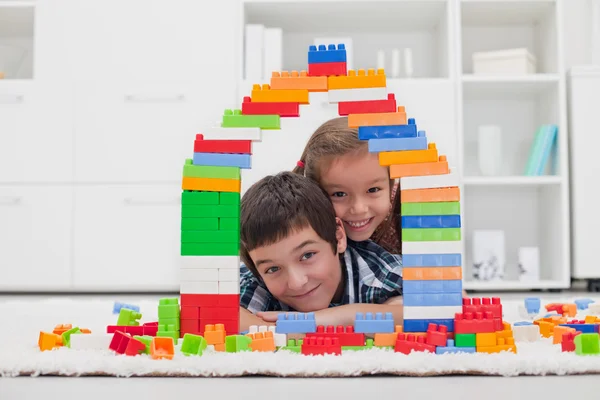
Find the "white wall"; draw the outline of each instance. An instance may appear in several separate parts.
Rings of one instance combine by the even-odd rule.
[[[591,39],[592,5],[592,0],[568,0],[564,2],[564,36],[563,43],[564,47],[565,65],[567,72],[572,66],[591,63],[592,43]]]

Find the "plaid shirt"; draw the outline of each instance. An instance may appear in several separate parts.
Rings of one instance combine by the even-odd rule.
[[[402,295],[402,263],[401,256],[388,253],[380,246],[370,240],[358,242],[348,240],[348,246],[340,260],[345,272],[343,276],[345,280],[345,290],[341,303],[331,303],[329,307],[355,303],[371,303],[380,304],[392,297]],[[296,311],[287,305],[277,300],[268,290],[264,283],[255,277],[243,263],[240,269],[240,305],[253,313],[261,311]]]

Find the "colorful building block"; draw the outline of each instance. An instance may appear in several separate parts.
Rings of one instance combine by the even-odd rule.
[[[416,280],[420,281],[425,280],[458,280],[462,279],[462,267],[404,267],[403,272],[403,278],[405,281],[412,280]],[[458,312],[462,312],[462,309]]]
[[[455,215],[460,214],[460,202],[456,201],[452,202],[439,202],[431,203],[429,202],[401,203],[401,216],[414,216],[437,215]]]
[[[202,178],[182,177],[182,190],[193,191],[204,191],[227,192],[235,192],[239,193],[241,190],[241,180],[237,179],[208,178]],[[207,154],[205,153],[194,153],[197,154]]]
[[[428,327],[427,332],[426,339],[426,343],[430,345],[439,346],[446,346],[448,339],[448,330],[447,326],[443,325],[439,325],[431,323]]]
[[[288,102],[304,104],[309,104],[309,92],[305,89],[296,89],[274,90],[271,89],[270,85],[266,84],[261,85],[256,83],[253,87],[251,94],[251,100],[253,103],[264,102],[268,103],[279,102]]]
[[[303,341],[301,348],[301,354],[306,355],[323,355],[327,354],[340,355],[342,354],[342,347],[338,338],[322,337],[306,337]]]
[[[242,115],[278,115],[281,117],[298,117],[299,115],[300,103],[296,102],[252,102],[251,97],[244,97],[242,105]]]
[[[460,242],[450,241],[431,241],[427,242],[411,242],[403,243],[403,254],[447,254],[458,254],[462,253],[462,245]]]
[[[244,169],[251,169],[251,156],[248,154],[230,154],[208,153],[193,153],[193,164],[196,165],[213,166],[232,167],[236,167]]]
[[[429,320],[448,319],[452,318],[462,310],[462,306],[458,305],[430,306],[408,306],[404,305],[403,312],[403,317],[408,320],[425,319]]]
[[[379,153],[379,163],[383,166],[388,166],[396,164],[432,163],[438,161],[438,152],[435,143],[429,143],[427,150],[415,150],[403,151],[383,152]]]
[[[328,91],[328,99],[329,103],[349,102],[360,101],[385,100],[388,94],[386,88],[360,88],[356,89],[337,89]]]
[[[447,228],[460,228],[461,224],[460,215],[439,215],[435,216],[431,215],[425,216],[401,216],[401,227],[406,229]]]
[[[338,114],[341,116],[346,116],[352,114],[382,113],[391,113],[396,112],[397,108],[395,96],[393,93],[389,93],[386,100],[357,101],[338,102]]]
[[[447,327],[449,332],[454,332],[454,319],[409,319],[405,318],[403,322],[403,328],[404,332],[410,332],[412,333],[425,332],[431,322],[437,325],[443,325]]]
[[[358,70],[348,70],[347,75],[345,76],[330,76],[328,79],[328,89],[331,90],[340,89],[363,88],[386,87],[386,77],[384,69],[368,69],[366,72],[363,68]]]
[[[262,139],[262,132],[260,127],[220,127],[209,127],[204,129],[203,133],[206,139],[235,140],[250,140],[260,142]],[[239,119],[235,116],[230,116],[228,122],[231,123],[231,120],[235,120],[235,124],[239,124]],[[243,115],[240,109],[239,115]],[[280,126],[278,122],[276,126]]]
[[[491,311],[484,313],[477,313],[474,315],[471,313],[456,313],[454,323],[455,333],[482,333],[495,332],[494,321]]]
[[[403,303],[404,307],[432,307],[453,306],[457,306],[461,304],[462,297],[462,293],[424,293],[414,294],[405,292],[403,295]],[[405,282],[411,282],[410,280]]]
[[[294,333],[309,333],[316,332],[316,322],[314,313],[282,313],[278,314],[278,318],[276,324],[276,332],[285,334]]]
[[[447,188],[452,187],[457,189],[460,185],[460,178],[456,172],[450,172],[445,174],[418,176],[412,176],[402,177],[400,180],[400,186],[403,191],[414,189],[432,189]]]
[[[344,328],[343,326],[336,326],[338,327],[330,326],[325,327],[323,326],[317,326],[316,332],[312,333],[306,333],[306,338],[311,337],[336,338],[339,340],[341,346],[360,346],[364,345],[365,341],[365,334],[355,332],[353,326],[348,326]]]
[[[322,44],[320,45],[310,45],[308,53],[308,64],[324,63],[339,62],[346,62],[347,58],[346,49],[344,44],[338,44],[337,46],[334,44],[330,44],[326,45]]]
[[[354,324],[354,331],[358,333],[393,333],[395,325],[392,313],[388,312],[384,314],[379,312],[374,314],[369,312],[367,313],[357,313]]]
[[[358,126],[358,135],[360,140],[381,139],[391,139],[414,138],[418,137],[417,127],[414,123],[410,123],[410,118],[408,124],[396,125],[362,126]]]
[[[445,294],[456,294],[460,293],[462,297],[462,280],[403,280],[403,292],[405,296],[411,294],[428,294],[432,295],[444,293]]]
[[[125,308],[138,312],[140,312],[140,308],[139,306],[125,303],[118,302],[114,302],[113,306],[113,310],[112,313],[115,314],[119,314],[121,309],[121,308]]]
[[[425,342],[426,338],[422,336],[417,336],[410,334],[400,333],[402,334],[398,334],[398,338],[393,351],[408,355],[413,351],[418,352],[426,352],[435,353],[436,349],[435,345],[430,345]]]
[[[456,253],[454,254],[403,254],[403,267],[439,267],[462,266],[462,253]]]
[[[226,128],[250,128],[273,129],[280,129],[280,115],[243,115],[241,109],[232,110],[228,109],[224,111],[222,119],[221,127]],[[248,134],[250,132],[245,130],[244,134]],[[204,133],[208,138],[208,131]]]
[[[455,341],[452,339],[448,339],[446,344],[447,345],[443,346],[436,347],[436,354],[457,353],[476,353],[476,348],[474,347],[456,347],[455,345]]]
[[[249,348],[253,351],[264,352],[274,352],[276,349],[273,333],[274,332],[268,331],[264,332],[259,332],[249,333],[245,336],[249,336],[252,340],[249,344]]]
[[[419,189],[401,190],[400,200],[402,204],[408,203],[429,202],[451,202],[460,201],[460,191],[459,187],[448,187],[446,188]]]
[[[150,355],[152,359],[167,359],[172,360],[174,356],[174,345],[175,343],[173,338],[169,337],[153,337],[150,348]]]
[[[142,317],[142,314],[133,310],[125,309],[127,308],[122,308],[120,311],[117,323],[117,325],[127,325],[136,326],[140,325],[139,319]]]
[[[346,60],[341,62],[317,63],[308,64],[308,77],[322,77],[326,78],[330,76],[335,76],[340,75],[342,76],[347,74],[347,64]]]
[[[427,162],[408,164],[395,164],[390,166],[390,179],[396,179],[409,176],[432,175],[437,175],[446,174],[450,172],[447,159],[445,155],[440,155],[438,161],[434,162]]]
[[[194,142],[194,153],[229,153],[248,154],[252,154],[252,141],[248,140],[223,140],[205,139],[203,134],[196,134],[196,138]]]
[[[205,178],[236,179],[240,180],[240,167],[209,166],[193,165],[193,159],[186,159],[183,169],[182,177]]]
[[[398,106],[397,111],[388,113],[377,113],[355,114],[350,114],[348,117],[348,127],[353,128],[379,126],[386,126],[407,125],[407,117],[404,106]]]
[[[272,72],[270,83],[271,89],[276,90],[300,89],[309,91],[310,92],[323,92],[328,90],[328,81],[327,76],[311,76],[305,71],[290,71],[292,72],[285,71],[280,72]],[[345,62],[344,65],[344,72],[341,74],[345,74]],[[329,63],[322,63],[319,65],[327,64]]]
[[[378,139],[368,139],[368,151],[374,153],[398,151],[423,150],[428,148],[427,138],[425,135],[425,131],[417,131],[417,137]]]

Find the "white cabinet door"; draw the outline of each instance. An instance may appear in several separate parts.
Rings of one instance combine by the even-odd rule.
[[[76,290],[85,290],[128,291],[132,290],[177,291],[179,282],[180,236],[180,203],[181,189],[176,185],[138,186],[79,186],[75,188],[74,241],[74,272],[73,285]]]
[[[7,81],[0,84],[0,183],[47,182],[65,182],[73,180],[73,147],[72,100],[69,94],[70,87],[64,87],[46,82],[24,81]]]
[[[0,290],[21,291],[30,290],[68,290],[71,283],[71,242],[73,189],[67,186],[57,187],[0,186]]]

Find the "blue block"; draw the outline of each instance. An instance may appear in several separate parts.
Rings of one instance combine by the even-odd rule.
[[[368,139],[368,148],[369,152],[403,151],[414,150],[426,150],[428,147],[427,139],[425,135],[425,131],[417,131],[417,137],[393,138]]]
[[[401,227],[405,229],[422,228],[460,228],[461,226],[460,215],[428,215],[424,216],[401,216]]]
[[[573,328],[577,331],[581,332],[582,333],[599,333],[600,324],[561,324],[558,326],[563,326]]]
[[[358,135],[360,140],[383,139],[417,138],[418,136],[417,127],[415,123],[411,124],[410,122],[415,122],[410,119],[408,124],[404,125],[369,126],[360,126],[358,129]]]
[[[395,329],[393,317],[391,312],[388,312],[384,315],[378,311],[373,317],[373,313],[356,313],[356,318],[354,324],[354,329],[356,333],[394,333]]]
[[[125,309],[129,309],[135,311],[139,313],[140,311],[140,307],[135,305],[127,304],[125,303],[115,302],[113,306],[113,314],[120,314],[120,310],[123,308]]]
[[[528,314],[535,314],[539,313],[541,305],[541,301],[540,298],[525,298],[524,301],[525,307],[527,311]]]
[[[282,313],[278,314],[278,318],[276,324],[276,333],[283,333],[287,334],[294,333],[312,333],[316,332],[316,321],[314,312],[309,313],[288,313],[290,314]]]
[[[308,58],[308,64],[324,63],[339,62],[347,62],[347,56],[345,46],[344,44],[338,44],[337,49],[335,44],[330,44],[326,46],[322,44],[317,46],[313,45],[309,45]]]
[[[591,299],[577,299],[573,302],[577,305],[577,309],[582,310],[588,309],[589,305],[590,304],[595,303],[595,301]]]
[[[429,319],[407,320],[405,318],[403,325],[403,330],[405,333],[410,332],[426,332],[429,324],[431,323],[439,325],[444,325],[448,328],[448,332],[454,332],[454,319]]]
[[[403,280],[403,291],[404,295],[409,294],[424,294],[431,293],[429,294],[448,293],[462,293],[462,280]]]
[[[476,348],[474,347],[455,347],[455,343],[453,339],[448,339],[447,342],[447,346],[444,347],[440,346],[436,347],[436,354],[455,353],[476,353]]]
[[[462,293],[437,293],[413,294],[403,293],[403,305],[407,307],[420,306],[436,307],[439,306],[462,306]]]
[[[193,165],[238,167],[244,169],[251,169],[251,154],[237,154],[215,153],[194,153],[193,160]]]
[[[515,326],[526,326],[533,325],[533,323],[528,321],[518,321],[520,322],[516,322],[512,325]]]
[[[402,254],[403,267],[439,267],[462,266],[462,256],[459,252],[455,254]]]

